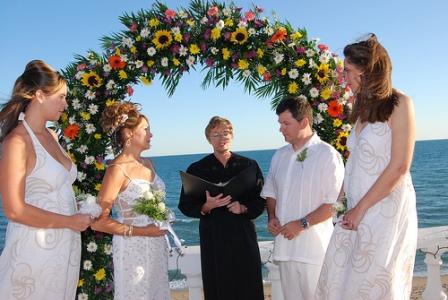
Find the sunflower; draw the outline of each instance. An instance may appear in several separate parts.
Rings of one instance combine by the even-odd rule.
[[[101,86],[103,82],[101,78],[94,72],[92,71],[91,71],[84,73],[82,76],[81,82],[82,84],[90,89],[95,88],[97,88]]]
[[[154,37],[152,41],[158,50],[166,48],[171,44],[173,39],[171,34],[169,31],[165,30],[160,30],[156,32]]]
[[[347,145],[346,144],[349,133],[345,131],[341,131],[343,132],[340,132],[336,140],[336,145],[335,145],[337,149],[341,151],[345,151],[347,149]]]
[[[332,92],[331,88],[327,87],[325,87],[325,88],[321,90],[320,94],[322,98],[322,99],[327,100],[331,97],[332,93]]]
[[[315,75],[318,80],[321,84],[325,82],[329,79],[328,74],[329,76],[329,65],[327,64],[320,64]]]
[[[194,55],[199,54],[201,50],[200,49],[198,45],[196,44],[191,44],[189,48],[190,53]]]
[[[65,128],[63,132],[64,136],[70,139],[70,140],[74,140],[77,136],[79,132],[80,129],[78,125],[76,124],[71,124]]]
[[[240,27],[231,33],[231,40],[233,43],[241,45],[247,42],[248,37],[248,33],[246,29],[242,27]]]
[[[339,104],[337,100],[334,100],[330,102],[329,103],[327,111],[330,116],[334,118],[336,118],[343,113],[343,106]]]

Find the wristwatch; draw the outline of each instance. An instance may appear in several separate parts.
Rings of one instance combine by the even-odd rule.
[[[310,226],[309,220],[305,217],[299,220],[303,228],[306,229]]]

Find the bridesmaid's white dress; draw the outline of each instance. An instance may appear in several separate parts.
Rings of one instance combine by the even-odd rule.
[[[0,258],[0,299],[60,300],[64,299],[71,300],[75,299],[79,273],[81,246],[80,233],[67,229],[51,229],[37,228],[10,221],[7,226],[4,248]],[[19,118],[23,123],[32,141],[36,155],[36,164],[31,173],[26,177],[25,186],[25,202],[41,209],[64,215],[72,215],[76,213],[76,204],[72,187],[77,175],[76,165],[72,164],[69,171],[50,155],[41,144],[24,119],[24,113]]]
[[[167,245],[164,237],[124,237],[120,235],[113,235],[114,287],[114,299],[119,300],[170,300],[170,293],[168,277],[168,254]],[[132,210],[135,201],[147,191],[158,190],[164,190],[165,186],[162,180],[156,175],[153,182],[141,179],[132,179],[123,171],[128,178],[129,182],[125,190],[119,194],[115,203],[114,208],[118,215],[117,220],[120,222],[135,226],[145,226],[153,222],[149,217],[135,214]]]
[[[417,226],[416,197],[409,171],[401,180],[389,195],[368,210],[361,222],[357,231],[345,230],[337,223],[327,251],[316,294],[318,299],[355,299],[408,300],[411,292],[414,260],[416,251],[418,224]],[[390,162],[392,134],[391,130],[386,122],[367,123],[358,136],[354,127],[346,143],[351,153],[347,162],[344,183],[344,188],[348,201],[348,208],[353,208],[375,182]]]

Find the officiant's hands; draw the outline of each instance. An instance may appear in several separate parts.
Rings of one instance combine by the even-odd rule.
[[[216,196],[212,197],[208,191],[206,191],[206,201],[203,205],[201,209],[201,210],[204,214],[208,214],[213,209],[219,207],[227,206],[231,201],[231,196],[226,196],[224,197],[222,193]]]
[[[228,210],[233,213],[236,214],[243,214],[247,212],[247,207],[239,202],[240,201],[234,201],[227,205]]]

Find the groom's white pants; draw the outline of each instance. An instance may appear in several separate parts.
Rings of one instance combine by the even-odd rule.
[[[278,261],[277,263],[279,267],[281,284],[284,300],[311,300],[315,299],[315,292],[319,278],[322,266],[293,261]]]

